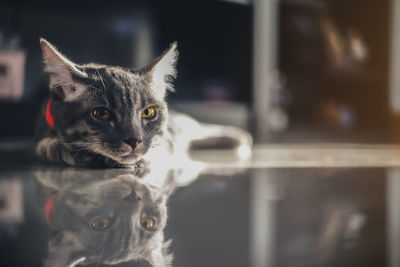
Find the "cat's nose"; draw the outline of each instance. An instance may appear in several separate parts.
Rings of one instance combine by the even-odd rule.
[[[130,139],[125,139],[124,142],[128,144],[134,149],[142,142],[142,139],[140,138],[128,138]]]

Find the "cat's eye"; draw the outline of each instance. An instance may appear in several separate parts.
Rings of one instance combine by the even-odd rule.
[[[102,218],[94,219],[90,224],[93,229],[97,231],[104,231],[108,229],[111,225],[112,224],[112,220],[110,218],[106,217]]]
[[[105,107],[98,107],[92,110],[92,116],[99,120],[106,121],[111,121],[113,118],[113,114],[111,110]]]
[[[149,231],[154,229],[156,224],[155,225],[155,220],[152,218],[145,216],[140,219],[140,223],[142,227]]]
[[[142,112],[141,117],[143,119],[150,119],[154,118],[154,117],[156,114],[156,109],[153,107],[148,107]]]

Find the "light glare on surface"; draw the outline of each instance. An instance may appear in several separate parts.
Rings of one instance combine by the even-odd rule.
[[[248,159],[250,158],[251,154],[251,148],[249,146],[245,145],[242,145],[238,147],[237,152],[238,157],[243,160]]]

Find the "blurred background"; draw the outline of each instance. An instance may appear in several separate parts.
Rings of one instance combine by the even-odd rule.
[[[175,93],[169,93],[168,99],[172,107],[207,122],[236,125],[250,130],[258,141],[301,142],[305,141],[378,142],[397,142],[399,120],[396,115],[400,110],[399,58],[399,8],[394,8],[398,1],[380,0],[290,0],[272,1],[268,0],[194,1],[112,1],[69,1],[65,3],[38,1],[33,2],[15,1],[2,1],[0,9],[0,117],[2,139],[32,136],[34,123],[41,101],[47,97],[48,76],[42,72],[39,37],[45,37],[76,63],[96,62],[127,67],[136,67],[148,64],[174,41],[178,41],[180,53]]]
[[[176,92],[167,94],[170,106],[205,122],[239,126],[250,131],[257,142],[284,143],[303,142],[400,143],[400,0],[213,0],[191,1],[178,0],[158,1],[75,1],[61,2],[2,0],[0,6],[0,141],[2,150],[13,151],[18,140],[25,141],[33,137],[35,121],[42,102],[48,98],[48,76],[43,72],[39,38],[44,37],[75,63],[95,62],[126,67],[139,67],[148,64],[176,39],[179,48],[178,76],[175,82]],[[271,169],[250,170],[227,179],[218,175],[205,175],[190,186],[177,192],[171,201],[170,218],[167,235],[172,237],[176,266],[400,266],[399,246],[400,242],[400,171],[379,168],[341,169]],[[40,222],[35,202],[33,178],[29,171],[32,161],[30,154],[2,152],[0,156],[0,242],[1,266],[41,266],[46,253],[47,226]]]

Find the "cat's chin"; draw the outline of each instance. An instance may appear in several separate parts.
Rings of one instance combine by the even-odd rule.
[[[116,161],[119,164],[128,166],[135,165],[143,158],[143,156],[142,154],[132,153],[125,156],[117,155],[119,156],[112,160]]]
[[[143,152],[137,149],[133,150],[131,146],[126,145],[122,145],[119,149],[112,149],[107,153],[102,154],[116,163],[123,165],[133,165],[143,157]]]
[[[141,157],[130,158],[128,159],[123,159],[111,157],[105,157],[104,160],[104,164],[108,167],[112,168],[125,167],[136,167],[140,165],[140,164],[138,163],[142,161]]]
[[[133,152],[133,151],[132,147],[128,145],[125,145],[121,147],[117,152],[120,156],[125,157],[126,157],[130,156]]]
[[[119,163],[125,165],[133,165],[137,162],[140,161],[141,157],[133,157],[135,158],[122,159],[118,160]]]

